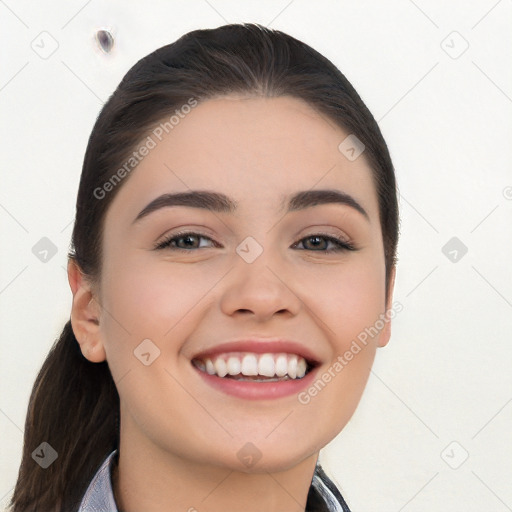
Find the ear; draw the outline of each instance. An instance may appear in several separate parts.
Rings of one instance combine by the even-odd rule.
[[[391,307],[392,303],[392,299],[395,281],[396,271],[396,266],[392,266],[390,273],[390,278],[387,298],[386,299],[386,313]],[[378,347],[382,347],[386,346],[389,341],[391,333],[391,321],[389,318],[386,322],[380,334],[378,343]]]
[[[71,316],[71,322],[72,328],[81,350],[85,358],[92,362],[100,362],[105,361],[106,355],[101,336],[99,324],[100,312],[100,307],[90,283],[84,276],[74,258],[68,259],[68,280],[73,294],[73,298]]]

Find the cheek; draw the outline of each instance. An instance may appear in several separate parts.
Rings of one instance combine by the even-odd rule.
[[[332,440],[346,425],[354,413],[363,394],[369,375],[376,348],[368,346],[348,362],[343,356],[334,360],[321,371],[311,385],[297,396],[300,409],[298,413],[311,431],[318,429],[318,418],[322,418],[322,432],[323,436],[322,445]]]
[[[330,341],[331,353],[312,386],[299,398],[299,402],[306,407],[310,406],[317,411],[329,411],[329,425],[334,434],[344,426],[355,410],[364,390],[375,356],[377,343],[382,326],[381,315],[385,310],[385,271],[384,260],[374,253],[358,254],[345,265],[323,274],[317,273],[315,279],[310,280],[309,287],[314,289],[309,303],[321,321],[318,325],[323,325],[325,335]]]
[[[364,391],[375,356],[380,331],[375,328],[384,309],[384,284],[382,271],[376,266],[353,264],[338,273],[336,277],[330,276],[316,281],[315,289],[321,292],[325,299],[315,302],[319,316],[331,349],[329,359],[324,363],[312,385],[298,396],[298,401],[305,410],[306,421],[311,422],[310,427],[315,428],[314,419],[321,415],[325,419],[324,424],[326,439],[332,439],[347,423],[355,411]]]
[[[367,329],[375,325],[381,315],[385,310],[385,281],[384,262],[369,254],[364,256],[357,255],[347,264],[334,267],[323,273],[317,272],[310,278],[307,286],[311,291],[309,300],[312,307],[316,309],[318,315],[324,324],[327,336],[333,341],[333,347],[339,355],[347,349],[351,342]]]
[[[105,275],[104,285],[105,289],[104,298],[106,308],[130,332],[147,337],[151,335],[161,338],[195,306],[199,303],[205,292],[214,285],[215,279],[211,274],[195,265],[176,265],[168,262],[134,257]]]
[[[143,340],[149,339],[155,346],[155,353],[160,352],[167,364],[175,364],[180,354],[181,346],[197,326],[197,316],[208,301],[208,290],[212,289],[221,276],[200,265],[178,265],[163,261],[151,261],[147,259],[143,262],[141,257],[126,257],[122,264],[105,270],[102,285],[102,295],[104,308],[102,332],[109,365],[113,374],[118,377],[123,375],[131,365],[140,365],[134,354]]]

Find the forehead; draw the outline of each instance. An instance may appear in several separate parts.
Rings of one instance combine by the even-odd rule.
[[[372,216],[379,214],[371,170],[363,155],[352,162],[340,151],[339,146],[349,134],[301,100],[293,97],[263,98],[229,96],[209,100],[199,104],[180,116],[174,116],[172,124],[167,122],[170,116],[162,119],[161,123],[146,135],[142,143],[152,147],[126,179],[109,210],[119,210],[128,204],[142,207],[157,195],[168,192],[183,192],[193,189],[221,191],[232,197],[238,204],[237,210],[256,213],[259,209],[281,211],[287,196],[296,191],[331,188],[341,190],[354,196]]]

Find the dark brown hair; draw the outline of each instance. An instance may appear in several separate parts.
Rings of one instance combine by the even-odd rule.
[[[391,269],[395,265],[399,226],[397,195],[393,165],[385,142],[376,121],[345,76],[326,58],[304,43],[282,32],[254,24],[230,24],[215,29],[195,30],[144,57],[129,70],[100,112],[89,139],[85,155],[76,205],[76,215],[69,255],[92,282],[100,282],[103,225],[107,209],[124,182],[114,187],[100,199],[95,191],[109,181],[154,125],[193,99],[200,103],[212,98],[235,94],[272,97],[287,95],[303,100],[336,125],[353,134],[365,145],[364,155],[372,169],[379,205],[380,222],[385,252],[386,289],[388,293]],[[118,446],[119,397],[106,361],[93,364],[83,356],[68,320],[59,338],[52,347],[37,377],[30,397],[25,426],[23,453],[17,481],[10,505],[12,512],[75,512],[91,478],[107,455]],[[30,454],[43,442],[47,442],[57,451],[58,457],[46,470],[35,463]],[[324,499],[311,487],[308,497],[308,510],[327,510]],[[343,498],[320,468],[318,473],[344,507]]]

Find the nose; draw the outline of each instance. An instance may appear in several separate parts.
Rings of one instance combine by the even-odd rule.
[[[221,298],[221,311],[228,316],[245,316],[259,322],[269,321],[276,314],[292,318],[297,315],[303,303],[293,289],[293,281],[291,282],[289,273],[285,274],[275,262],[271,263],[264,253],[253,262],[249,263],[240,258],[234,262],[235,268],[226,276],[227,283]]]

